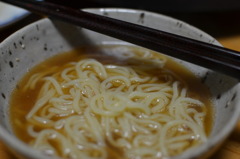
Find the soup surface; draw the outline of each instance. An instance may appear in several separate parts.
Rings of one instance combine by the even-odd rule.
[[[56,155],[65,158],[77,159],[82,158],[102,158],[109,159],[113,158],[130,159],[160,158],[177,155],[206,141],[211,129],[213,122],[211,95],[207,87],[192,73],[180,64],[163,55],[140,48],[127,46],[100,46],[98,47],[82,47],[72,51],[55,56],[39,64],[28,72],[18,84],[12,95],[10,103],[10,112],[13,131],[16,136],[36,149],[40,150],[49,155]]]

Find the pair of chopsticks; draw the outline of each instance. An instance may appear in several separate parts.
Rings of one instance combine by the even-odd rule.
[[[1,1],[17,6],[21,7],[38,14],[42,14],[57,19],[77,25],[115,38],[135,44],[155,51],[187,61],[231,76],[240,79],[240,52],[221,47],[184,37],[158,30],[134,24],[111,18],[86,12],[76,9],[61,5],[53,2],[49,2],[42,0],[0,0]],[[66,0],[66,3],[71,3],[71,2]]]

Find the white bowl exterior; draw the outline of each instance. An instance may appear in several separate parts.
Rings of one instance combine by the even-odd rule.
[[[48,19],[44,19],[30,25],[15,33],[3,42],[0,45],[0,106],[1,104],[0,113],[0,138],[14,151],[25,158],[48,158],[38,152],[30,148],[25,144],[18,140],[12,135],[11,128],[8,117],[8,106],[9,96],[19,80],[31,67],[49,57],[59,53],[71,50],[76,47],[81,45],[116,44],[123,44],[132,45],[125,42],[97,33],[58,21],[52,21]],[[237,121],[240,111],[240,106],[238,106],[240,102],[240,95],[238,81],[230,77],[213,72],[201,67],[175,59],[185,65],[208,85],[214,97],[215,107],[215,122],[212,133],[208,142],[197,148],[186,152],[176,158],[179,158],[185,159],[194,157],[198,158],[210,150],[208,149],[214,149],[217,144],[223,141],[233,128]],[[213,38],[200,30],[189,25],[181,21],[173,19],[169,17],[144,11],[124,9],[86,9],[85,11],[96,13],[124,20],[135,23],[185,36],[218,45],[220,44]]]

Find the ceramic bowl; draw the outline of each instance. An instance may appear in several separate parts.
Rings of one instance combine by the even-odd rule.
[[[23,158],[47,159],[48,157],[31,148],[19,140],[13,135],[9,121],[8,104],[11,93],[19,80],[31,67],[52,56],[59,53],[71,50],[76,47],[81,45],[116,44],[122,44],[131,45],[131,44],[94,32],[78,27],[58,21],[52,20],[46,18],[36,22],[16,32],[0,44],[0,138],[14,153]],[[214,114],[214,123],[212,131],[207,142],[198,147],[173,158],[184,159],[203,158],[209,156],[229,134],[237,122],[240,111],[240,91],[238,81],[225,75],[217,73],[199,66],[175,59],[187,67],[199,77],[209,87],[213,97],[215,113]],[[91,12],[139,24],[177,34],[217,45],[220,45],[215,39],[202,31],[181,21],[162,15],[139,10],[119,9],[85,9],[85,11]]]

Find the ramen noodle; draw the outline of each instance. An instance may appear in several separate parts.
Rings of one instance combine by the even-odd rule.
[[[191,148],[206,142],[209,131],[206,121],[209,116],[209,99],[208,92],[204,88],[200,82],[194,86],[198,91],[191,90],[190,86],[194,83],[193,78],[180,72],[175,72],[167,67],[170,59],[162,55],[155,54],[147,50],[121,46],[115,47],[103,47],[100,49],[81,49],[73,51],[72,55],[66,54],[55,57],[56,60],[49,61],[42,64],[31,71],[19,84],[13,95],[12,104],[12,116],[13,128],[16,133],[21,139],[29,144],[35,149],[42,151],[46,154],[60,156],[64,158],[75,159],[107,159],[114,158],[129,159],[162,158],[168,156],[175,156]],[[26,132],[26,135],[22,136],[22,132]],[[171,62],[178,67],[177,63]],[[189,79],[193,83],[189,84]],[[184,80],[186,76],[188,80]],[[200,97],[203,95],[207,97]]]

